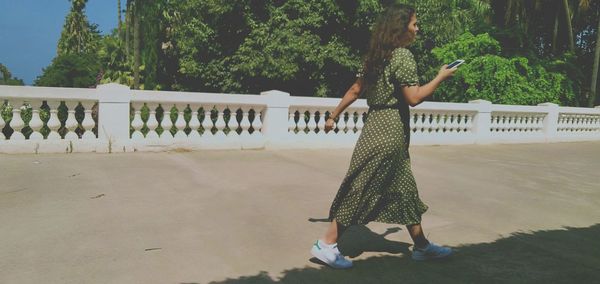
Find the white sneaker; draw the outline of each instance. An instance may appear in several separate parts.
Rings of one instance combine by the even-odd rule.
[[[424,249],[420,249],[415,246],[413,249],[412,258],[414,260],[425,260],[443,258],[448,256],[452,254],[452,249],[447,247],[443,247],[430,242]]]
[[[352,267],[352,262],[344,257],[337,248],[337,244],[328,245],[319,240],[317,240],[314,244],[311,250],[311,254],[315,257],[323,262],[333,268],[340,269],[346,269]]]

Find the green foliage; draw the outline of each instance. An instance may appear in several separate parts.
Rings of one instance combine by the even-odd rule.
[[[466,63],[461,66],[453,79],[446,81],[436,92],[437,98],[443,101],[458,102],[465,102],[476,99],[483,99],[499,104],[534,105],[541,103],[550,102],[561,104],[570,104],[574,97],[572,87],[564,74],[548,71],[540,64],[531,65],[528,59],[523,57],[506,58],[499,56],[501,50],[498,42],[486,34],[475,36],[471,34],[466,34],[461,36],[454,42],[433,50],[433,54],[441,62],[449,62],[459,58],[465,59]]]
[[[290,91],[295,95],[340,95],[354,79],[354,75],[360,64],[360,51],[368,41],[368,27],[380,6],[379,1],[358,1],[351,3],[331,0],[291,1],[201,1],[195,0],[175,4],[171,25],[173,32],[171,40],[178,52],[179,71],[182,77],[177,88],[227,92],[246,92],[255,93],[270,89]]]
[[[130,86],[133,86],[133,75],[124,50],[122,47],[122,43],[116,35],[109,35],[103,37],[100,43],[97,55],[99,61],[101,65],[101,69],[103,70],[103,75],[101,83],[110,83],[112,82]]]
[[[91,53],[96,51],[100,36],[97,25],[89,23],[85,14],[84,11],[87,0],[69,0],[73,3],[70,12],[67,16],[65,22],[58,44],[58,54],[61,55],[73,53]]]
[[[96,84],[96,77],[100,69],[100,65],[95,54],[68,54],[57,56],[48,67],[43,70],[43,74],[35,80],[34,85],[39,86],[64,87],[78,87],[83,88],[94,87]]]
[[[428,70],[432,69],[439,70],[439,63],[431,53],[432,49],[452,42],[461,35],[467,32],[472,32],[481,30],[488,26],[487,20],[491,12],[488,1],[478,0],[448,0],[444,1],[434,0],[401,0],[401,2],[414,6],[417,14],[418,24],[420,30],[417,37],[417,41],[409,47],[413,52],[416,58],[421,82],[425,83],[433,78]]]
[[[23,80],[12,76],[11,72],[9,71],[7,67],[0,63],[0,85],[12,85],[23,86],[24,84]]]

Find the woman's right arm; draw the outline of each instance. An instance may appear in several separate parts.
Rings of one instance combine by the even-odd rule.
[[[406,101],[409,105],[413,107],[421,103],[426,97],[430,96],[441,83],[445,80],[453,76],[456,68],[447,69],[445,64],[440,70],[437,75],[433,80],[426,84],[422,86],[417,85],[413,86],[402,86],[402,92]]]
[[[358,78],[352,86],[348,90],[345,94],[340,102],[333,112],[331,112],[325,124],[325,131],[327,132],[333,129],[335,124],[335,120],[339,115],[341,113],[350,105],[357,100],[362,90],[363,84],[363,78]]]

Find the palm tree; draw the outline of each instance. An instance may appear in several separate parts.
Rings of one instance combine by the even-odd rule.
[[[600,59],[600,5],[598,5],[596,10],[596,15],[597,15],[596,19],[598,19],[598,25],[596,31],[597,36],[596,38],[595,53],[593,66],[592,71],[591,83],[590,94],[588,104],[589,107],[593,107],[595,103],[596,99],[598,95],[597,89],[597,85]]]
[[[58,44],[58,47],[57,51],[59,55],[73,53],[88,53],[93,51],[97,46],[97,41],[100,37],[95,25],[90,25],[84,12],[85,6],[88,0],[70,0],[72,4],[71,10],[67,16]]]
[[[140,83],[140,22],[141,12],[142,0],[135,0],[134,3],[134,13],[133,11],[134,19],[134,77],[134,89],[139,89]]]

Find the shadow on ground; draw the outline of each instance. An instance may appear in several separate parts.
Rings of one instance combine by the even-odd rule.
[[[301,268],[284,271],[281,279],[272,279],[264,270],[253,276],[248,276],[211,283],[215,284],[252,283],[600,283],[600,223],[586,228],[566,228],[562,230],[540,231],[529,233],[516,233],[508,237],[489,243],[466,245],[455,248],[456,252],[450,259],[427,262],[416,262],[411,260],[408,251],[409,244],[388,240],[384,238],[390,231],[380,235],[371,231],[366,227],[359,226],[344,242],[344,248],[340,239],[340,248],[343,253],[352,256],[360,255],[363,251],[384,251],[392,253],[403,253],[397,256],[384,256],[355,261],[352,269],[343,271],[331,269],[327,267],[313,268]]]

